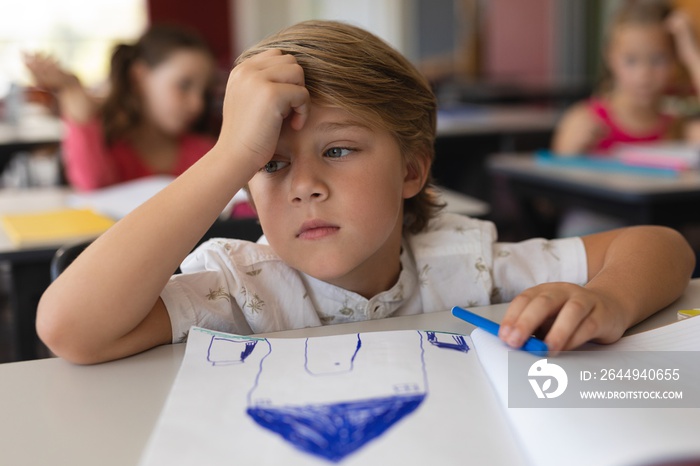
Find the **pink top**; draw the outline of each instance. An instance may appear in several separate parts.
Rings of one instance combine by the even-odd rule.
[[[66,130],[63,142],[64,165],[69,183],[78,190],[85,191],[156,174],[151,168],[144,164],[135,149],[127,141],[119,141],[108,147],[105,141],[102,125],[98,118],[85,124],[81,124],[65,119]],[[181,137],[178,158],[169,175],[178,176],[198,160],[213,147],[214,141],[208,137],[192,134],[187,134]]]
[[[596,116],[608,131],[603,138],[598,141],[596,145],[592,148],[592,152],[597,153],[608,153],[611,148],[617,144],[622,143],[635,143],[654,142],[666,139],[669,131],[676,117],[668,114],[661,114],[661,120],[657,128],[645,134],[637,135],[633,135],[627,132],[618,125],[612,118],[606,103],[602,100],[593,98],[589,102],[589,108]]]
[[[101,122],[97,118],[85,124],[79,124],[64,118],[66,129],[63,141],[63,158],[67,178],[72,186],[81,191],[87,191],[139,178],[160,174],[155,172],[143,162],[134,148],[126,141],[122,140],[108,147],[105,141]],[[182,136],[180,140],[178,158],[168,175],[179,176],[211,149],[215,141],[208,137],[190,133]],[[239,202],[234,205],[228,216],[235,218],[255,218],[257,214],[249,202]]]

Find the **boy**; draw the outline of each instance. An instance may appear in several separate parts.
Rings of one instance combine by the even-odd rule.
[[[558,241],[532,240],[518,244],[498,244],[492,224],[454,215],[436,215],[439,205],[428,187],[435,131],[435,99],[425,80],[405,58],[366,31],[337,22],[309,21],[286,29],[243,54],[230,76],[224,103],[223,127],[216,146],[181,177],[94,242],[44,293],[36,316],[39,335],[56,354],[78,363],[92,363],[127,356],[160,344],[183,340],[191,324],[234,333],[256,333],[340,322],[446,310],[455,305],[479,305],[514,299],[503,322],[501,338],[516,348],[537,328],[548,330],[545,340],[554,352],[575,347],[589,340],[615,342],[626,328],[674,300],[686,286],[694,263],[693,253],[681,235],[667,228],[641,227]],[[266,237],[261,244],[232,240],[213,240],[196,250],[182,265],[183,275],[169,277],[238,189],[247,185]]]

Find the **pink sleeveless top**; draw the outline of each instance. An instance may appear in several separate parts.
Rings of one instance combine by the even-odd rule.
[[[612,118],[606,103],[599,99],[592,98],[589,103],[589,108],[609,131],[597,143],[592,149],[592,152],[605,154],[609,152],[612,147],[620,143],[637,143],[654,142],[666,139],[666,136],[675,120],[674,116],[667,114],[662,114],[660,122],[655,129],[645,134],[632,135],[620,127]]]

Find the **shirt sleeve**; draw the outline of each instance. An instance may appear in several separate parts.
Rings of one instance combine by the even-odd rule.
[[[493,281],[492,302],[509,302],[525,289],[545,282],[566,282],[583,285],[587,282],[587,259],[583,241],[579,238],[572,238],[549,240],[539,238],[516,243],[495,243],[493,258]]]
[[[246,335],[253,333],[236,298],[240,291],[233,265],[226,249],[226,245],[209,242],[199,248],[187,257],[181,266],[182,274],[174,275],[163,290],[161,296],[169,314],[172,330],[172,339],[174,343],[185,341],[192,325],[230,333]]]
[[[65,124],[66,129],[62,144],[63,150],[63,161],[67,179],[72,186],[81,191],[87,191],[110,185],[119,181],[115,162],[108,152],[100,120],[96,118],[86,123],[82,124],[66,119]]]

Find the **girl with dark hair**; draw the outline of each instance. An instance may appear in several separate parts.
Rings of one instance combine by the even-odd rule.
[[[193,127],[203,116],[214,73],[214,60],[206,43],[198,35],[177,27],[161,25],[152,27],[134,44],[121,44],[117,46],[111,59],[108,96],[100,102],[84,88],[76,76],[62,69],[55,59],[39,54],[25,55],[25,63],[38,85],[56,92],[61,113],[66,125],[66,131],[63,143],[63,153],[66,175],[71,185],[80,190],[90,190],[142,177],[158,174],[179,175],[195,162],[213,146],[214,140],[208,136],[192,133]]]

